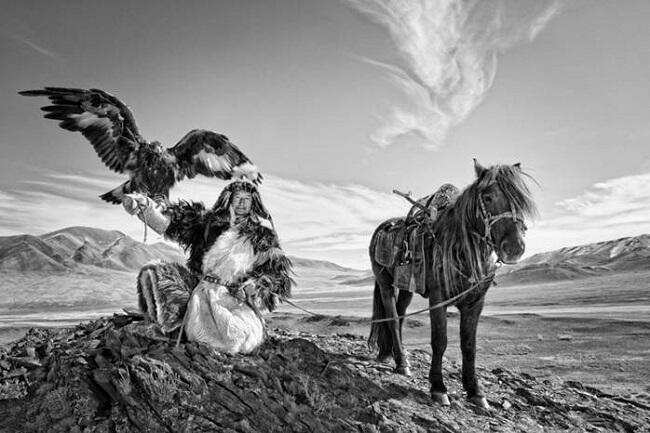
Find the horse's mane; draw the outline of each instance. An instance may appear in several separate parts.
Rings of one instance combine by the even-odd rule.
[[[537,211],[524,178],[533,179],[517,166],[505,165],[495,165],[483,171],[479,177],[461,193],[454,203],[444,210],[437,218],[434,227],[435,238],[433,249],[434,277],[448,299],[462,291],[458,277],[459,273],[477,283],[485,275],[491,265],[490,258],[490,247],[481,239],[484,231],[479,202],[479,194],[490,185],[496,183],[514,212],[523,217],[534,217]]]

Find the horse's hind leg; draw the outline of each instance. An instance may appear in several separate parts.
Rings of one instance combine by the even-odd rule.
[[[434,309],[430,311],[431,334],[432,359],[429,377],[431,388],[431,395],[434,402],[444,406],[449,406],[450,402],[447,393],[447,389],[443,382],[442,369],[443,356],[446,350],[447,344],[447,329],[446,307]],[[433,297],[430,300],[430,306],[436,303]]]
[[[373,297],[373,311],[372,318],[375,320],[381,320],[390,317],[389,313],[384,306],[384,292],[393,290],[391,286],[392,276],[382,267],[373,265],[373,270],[375,277],[375,285]],[[378,349],[377,361],[382,362],[386,362],[392,356],[394,343],[387,322],[382,321],[378,323],[372,323],[371,330],[368,342],[371,349],[375,347]]]
[[[396,307],[397,316],[401,317],[399,320],[399,348],[402,352],[402,365],[398,365],[396,369],[398,373],[403,374],[407,376],[411,376],[410,365],[407,354],[403,347],[403,336],[402,332],[405,319],[401,316],[404,316],[408,307],[413,299],[413,292],[399,290]],[[395,357],[396,361],[397,357]]]
[[[400,290],[398,294],[397,304],[396,307],[398,316],[400,316],[399,326],[399,330],[400,340],[402,337],[402,331],[403,325],[405,318],[401,317],[406,314],[407,309],[411,302],[413,297],[413,292],[406,291]]]
[[[466,390],[468,399],[473,403],[482,408],[488,408],[489,406],[486,399],[483,395],[477,378],[475,368],[476,346],[476,340],[479,317],[483,307],[484,297],[470,305],[459,306],[460,312],[460,333],[462,357],[462,380],[464,389]]]
[[[386,318],[395,318],[394,320],[388,321],[385,324],[392,342],[392,351],[393,357],[396,363],[396,367],[395,371],[400,374],[410,376],[411,373],[407,363],[402,344],[399,328],[399,322],[396,303],[396,294],[397,290],[392,287],[381,286],[381,298],[386,314]]]

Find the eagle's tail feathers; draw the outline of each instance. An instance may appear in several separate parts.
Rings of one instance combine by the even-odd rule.
[[[104,194],[100,195],[100,198],[105,201],[114,204],[121,204],[125,194],[132,193],[132,190],[130,181],[126,181],[114,189]]]

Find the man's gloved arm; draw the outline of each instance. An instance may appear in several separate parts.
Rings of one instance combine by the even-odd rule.
[[[170,219],[162,213],[163,207],[144,195],[137,193],[126,194],[122,202],[123,206],[127,212],[132,215],[137,215],[139,219],[143,221],[148,226],[161,235],[165,234],[166,231],[170,224]]]

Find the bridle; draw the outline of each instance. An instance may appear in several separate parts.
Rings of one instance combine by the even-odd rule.
[[[494,216],[488,211],[482,198],[482,194],[478,194],[479,203],[481,216],[484,227],[483,235],[478,235],[498,254],[499,249],[498,249],[493,240],[491,230],[494,224],[501,219],[510,218],[516,223],[521,223],[525,231],[526,227],[524,219],[517,214],[512,203],[509,203],[510,207],[510,211],[503,212]],[[502,260],[499,256],[498,261]]]

